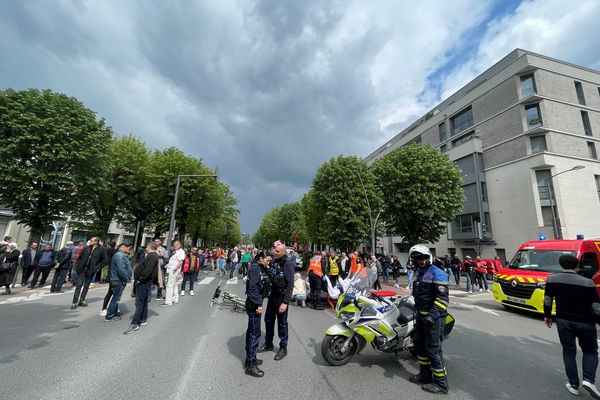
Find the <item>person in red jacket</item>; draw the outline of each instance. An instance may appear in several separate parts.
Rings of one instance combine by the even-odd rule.
[[[474,262],[474,268],[475,270],[477,283],[479,287],[479,291],[482,292],[484,287],[487,292],[491,291],[488,289],[487,279],[487,265],[485,261],[482,261],[481,257],[477,256]]]

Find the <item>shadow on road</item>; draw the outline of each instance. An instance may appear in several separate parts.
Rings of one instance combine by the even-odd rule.
[[[239,336],[231,336],[227,342],[227,346],[231,355],[232,355],[239,359],[242,365],[245,363],[246,356],[245,351],[245,333]]]

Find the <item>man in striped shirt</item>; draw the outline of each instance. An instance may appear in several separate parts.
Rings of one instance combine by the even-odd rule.
[[[568,380],[566,388],[572,395],[579,395],[579,379],[576,361],[576,339],[578,339],[583,355],[582,367],[583,371],[582,387],[595,399],[600,399],[600,393],[594,384],[598,361],[598,347],[594,308],[598,306],[598,298],[593,281],[577,274],[579,260],[571,254],[564,254],[558,259],[563,271],[549,276],[546,283],[544,303],[545,324],[549,328],[553,327],[551,316],[553,301],[556,301],[556,323],[559,337],[563,350],[563,359]]]

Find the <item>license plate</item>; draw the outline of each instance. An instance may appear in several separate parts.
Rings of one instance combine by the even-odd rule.
[[[508,296],[507,299],[509,301],[516,303],[522,304],[526,304],[526,300],[524,299],[512,297]]]

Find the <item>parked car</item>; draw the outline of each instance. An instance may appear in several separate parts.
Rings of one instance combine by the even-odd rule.
[[[294,258],[296,266],[296,270],[301,270],[303,267],[303,263],[302,258],[293,248],[289,247],[287,247],[287,253],[290,257]]]

